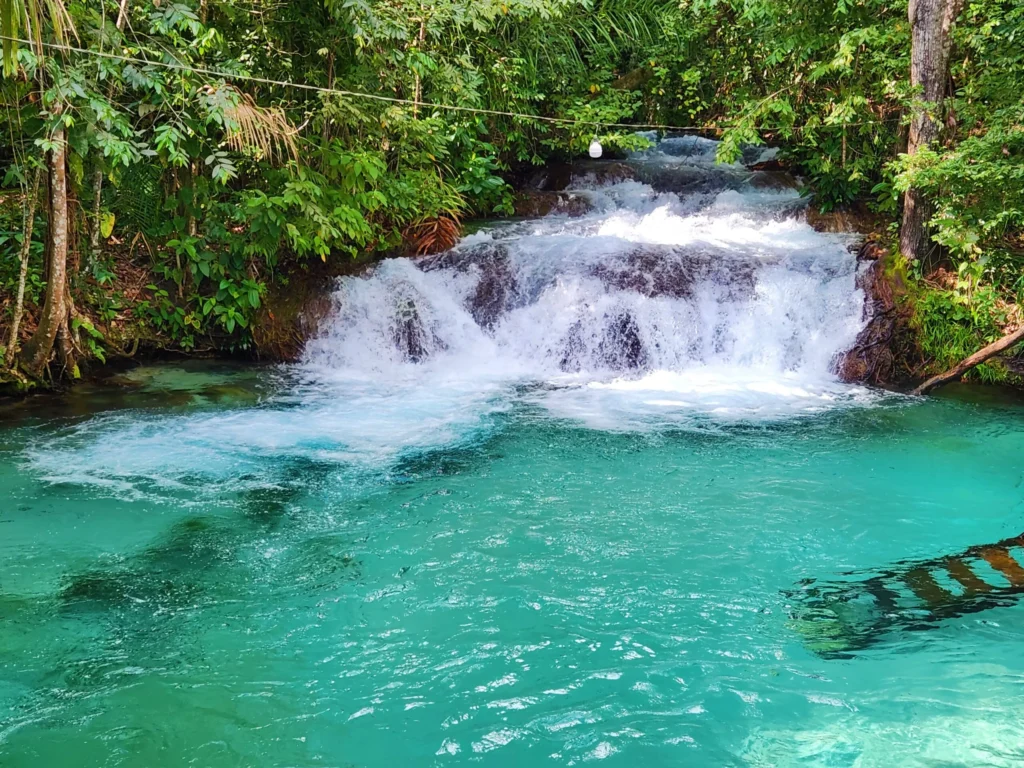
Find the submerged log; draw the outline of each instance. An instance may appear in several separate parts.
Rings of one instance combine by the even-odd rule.
[[[941,386],[960,379],[965,373],[984,362],[1024,340],[1024,325],[1017,330],[988,345],[945,372],[930,378],[913,390],[913,395],[924,395]]]
[[[1016,553],[1024,544],[1024,534],[989,544],[974,546],[957,553],[922,560],[902,561],[879,571],[847,572],[830,581],[805,580],[798,588],[785,593],[792,601],[790,608],[794,626],[814,652],[826,658],[849,658],[851,654],[881,642],[890,634],[925,630],[940,626],[942,622],[1017,603],[1024,597],[1024,570]],[[985,580],[982,576],[988,568],[999,573],[1006,582]],[[954,592],[943,585],[953,581],[962,588]],[[986,568],[977,570],[982,561]]]

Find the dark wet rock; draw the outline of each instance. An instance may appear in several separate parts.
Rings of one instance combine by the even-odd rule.
[[[586,344],[584,338],[584,327],[582,321],[577,320],[572,325],[562,343],[563,354],[559,364],[560,369],[568,373],[574,373],[582,370],[586,351]]]
[[[604,336],[599,345],[598,354],[605,365],[612,370],[623,370],[634,371],[646,369],[649,363],[648,353],[635,320],[629,312],[623,312],[612,319],[605,331]]]
[[[729,300],[750,297],[756,285],[756,272],[763,264],[754,257],[740,258],[733,256],[726,257],[710,252],[683,252],[673,249],[638,249],[627,254],[621,259],[598,264],[591,272],[606,285],[621,290],[636,292],[649,298],[664,296],[680,299],[693,297],[696,285],[713,281]]]
[[[650,357],[636,321],[627,310],[605,316],[599,330],[588,331],[582,320],[577,320],[570,328],[562,344],[563,354],[559,364],[562,371],[573,373],[578,372],[594,364],[613,371],[637,371],[646,369],[649,365]]]
[[[481,272],[480,277],[470,303],[469,310],[476,323],[481,327],[489,330],[493,328],[499,318],[511,305],[515,290],[516,282],[508,263],[507,257],[492,259]]]
[[[393,341],[396,347],[408,361],[415,363],[421,362],[429,356],[432,349],[445,346],[424,325],[414,299],[400,299],[395,308],[395,319],[392,328]]]
[[[502,314],[515,305],[518,285],[510,265],[507,251],[504,246],[489,243],[478,248],[452,251],[419,260],[418,265],[422,270],[453,269],[463,273],[474,269],[479,276],[475,290],[469,299],[467,308],[476,323],[481,327],[489,330],[493,328]]]
[[[677,167],[655,166],[639,166],[637,178],[659,193],[674,193],[682,196],[703,195],[711,196],[732,189],[740,189],[747,181],[749,173],[744,170],[731,171],[717,168],[684,165]]]
[[[802,198],[779,206],[772,211],[765,211],[772,219],[778,221],[790,219],[805,219],[808,208],[808,201]]]
[[[880,232],[882,228],[882,223],[879,216],[871,212],[863,205],[854,207],[823,212],[813,204],[806,209],[807,222],[816,231],[826,233],[856,233],[867,236]]]
[[[574,163],[551,164],[540,170],[534,172],[526,178],[521,186],[525,190],[534,190],[544,192],[561,192],[576,184],[586,182],[588,186],[601,186],[637,178],[637,171],[631,166],[619,161],[597,160],[598,161],[586,160]]]
[[[857,286],[865,292],[864,314],[867,323],[850,349],[839,355],[833,363],[833,369],[842,381],[850,383],[893,384],[902,378],[896,365],[905,355],[901,350],[908,332],[907,315],[897,297],[902,288],[899,278],[889,272],[885,249],[877,243],[869,241],[861,247],[863,266],[857,278]]]
[[[334,307],[331,297],[338,277],[360,274],[372,269],[372,263],[378,257],[372,252],[362,251],[354,258],[330,258],[325,261],[309,260],[302,269],[293,269],[289,273],[287,282],[269,281],[268,292],[256,317],[251,324],[255,355],[263,360],[293,362],[300,359],[307,341],[317,336],[321,326],[332,314]]]
[[[759,170],[758,172],[751,174],[748,180],[748,185],[754,189],[775,191],[798,190],[802,187],[801,182],[787,171],[781,170]]]
[[[584,196],[569,192],[558,192],[534,190],[525,190],[516,194],[515,205],[515,212],[517,216],[528,218],[539,218],[553,214],[563,214],[573,217],[582,216],[591,210],[591,204]]]
[[[860,246],[857,255],[858,261],[876,261],[886,256],[888,251],[882,245],[875,241],[867,241]]]

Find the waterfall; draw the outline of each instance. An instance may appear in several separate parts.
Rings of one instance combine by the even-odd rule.
[[[594,163],[579,165],[566,192],[587,201],[587,213],[575,217],[559,212],[542,218],[498,224],[468,237],[447,253],[416,259],[387,259],[360,276],[342,278],[336,289],[333,312],[305,351],[304,368],[315,375],[436,387],[439,381],[528,382],[543,385],[545,405],[562,410],[610,393],[642,392],[645,407],[774,412],[779,405],[803,408],[864,392],[838,383],[832,371],[837,356],[851,346],[864,323],[864,297],[856,284],[857,262],[848,236],[817,233],[805,222],[802,199],[786,175],[714,163],[716,142],[696,137],[665,138],[622,164]]]
[[[468,237],[448,252],[419,259],[391,258],[337,284],[330,313],[298,365],[278,367],[265,383],[268,391],[256,407],[141,416],[134,411],[105,413],[40,441],[25,455],[37,473],[54,481],[96,484],[126,494],[162,494],[185,486],[212,493],[286,483],[291,460],[335,467],[341,474],[385,469],[405,455],[468,443],[499,429],[505,414],[518,407],[603,430],[720,429],[725,424],[781,419],[876,400],[870,389],[840,382],[833,373],[835,358],[852,344],[863,325],[864,297],[856,285],[857,263],[848,237],[816,233],[804,220],[803,201],[786,176],[714,164],[715,143],[691,137],[664,140],[624,164],[592,163],[579,166],[564,194],[586,202],[587,213],[500,223]]]

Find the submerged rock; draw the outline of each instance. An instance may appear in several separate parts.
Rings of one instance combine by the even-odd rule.
[[[593,268],[592,274],[609,287],[638,293],[649,298],[664,296],[677,299],[691,298],[699,284],[712,282],[729,299],[747,298],[753,294],[756,284],[756,271],[765,263],[753,256],[743,258],[732,255],[725,257],[710,251],[696,251],[660,248],[641,248],[625,254],[624,258],[600,264]]]

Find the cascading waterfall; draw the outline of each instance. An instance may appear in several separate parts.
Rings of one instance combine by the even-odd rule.
[[[277,386],[255,409],[139,419],[119,412],[92,419],[36,446],[26,454],[41,475],[55,480],[94,483],[134,494],[155,487],[227,487],[245,488],[282,481],[263,467],[268,456],[283,467],[282,457],[376,471],[411,453],[459,444],[492,430],[497,414],[522,405],[596,429],[718,428],[722,424],[797,416],[875,398],[867,388],[840,383],[832,372],[836,357],[852,344],[863,324],[864,297],[856,285],[857,262],[847,237],[817,233],[804,221],[802,200],[786,176],[714,164],[715,142],[690,137],[664,140],[623,164],[583,164],[567,193],[585,198],[590,211],[576,218],[563,214],[499,225],[468,237],[449,252],[420,259],[388,259],[361,276],[342,278],[334,295],[334,308],[298,366],[281,367]]]
[[[362,276],[343,278],[334,297],[335,310],[304,354],[307,371],[365,380],[432,382],[434,377],[547,383],[544,403],[561,411],[609,391],[643,393],[632,405],[670,412],[695,407],[720,413],[801,409],[864,393],[838,383],[832,373],[837,356],[851,346],[863,324],[864,295],[856,286],[857,263],[849,237],[817,233],[804,221],[802,200],[788,176],[713,163],[716,142],[696,137],[667,138],[629,159],[627,166],[596,163],[581,166],[568,192],[586,199],[590,211],[578,218],[562,214],[502,225],[474,234],[446,253],[418,259],[389,259]],[[651,392],[673,392],[671,397],[652,397]]]

